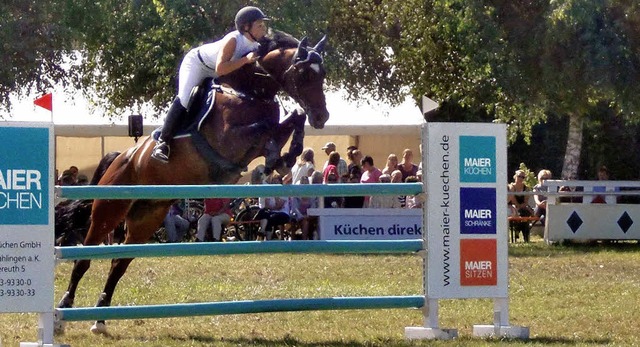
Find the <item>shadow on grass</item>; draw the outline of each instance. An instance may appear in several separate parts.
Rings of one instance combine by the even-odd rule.
[[[382,339],[374,339],[371,341],[326,341],[319,341],[309,342],[301,341],[293,337],[287,336],[280,338],[269,339],[265,338],[218,338],[202,335],[193,335],[186,339],[173,337],[174,339],[184,341],[195,341],[207,344],[218,345],[223,345],[227,344],[231,346],[262,346],[266,347],[277,346],[316,347],[357,347],[394,346],[403,347],[416,346],[416,344],[404,340]]]
[[[539,343],[547,345],[555,344],[566,345],[596,345],[600,346],[609,344],[613,342],[611,339],[606,339],[602,338],[598,339],[587,339],[589,338],[582,339],[580,338],[572,339],[560,337],[538,336],[535,338],[533,338],[527,341],[529,343]]]
[[[210,336],[200,335],[193,335],[186,338],[171,337],[174,339],[182,342],[195,341],[207,344],[218,345],[222,345],[226,344],[234,346],[262,346],[266,347],[279,346],[318,347],[364,347],[389,346],[406,347],[443,345],[450,346],[487,345],[495,345],[499,346],[510,345],[527,345],[531,344],[558,345],[595,345],[600,346],[612,343],[613,341],[609,339],[599,339],[579,338],[573,339],[560,337],[540,336],[526,340],[514,339],[505,339],[481,338],[469,336],[465,336],[452,340],[430,340],[410,341],[402,339],[375,339],[368,341],[319,341],[309,342],[301,341],[293,337],[287,336],[278,339],[256,338],[218,338]]]

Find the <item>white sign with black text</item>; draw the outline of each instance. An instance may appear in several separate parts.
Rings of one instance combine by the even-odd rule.
[[[362,208],[358,209],[340,208],[315,208],[309,210],[309,215],[319,216],[319,235],[321,240],[389,240],[422,239],[422,209],[384,209]]]

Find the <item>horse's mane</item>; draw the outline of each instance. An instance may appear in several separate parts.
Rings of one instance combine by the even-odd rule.
[[[287,33],[281,31],[275,30],[270,30],[268,34],[260,41],[260,47],[257,53],[261,56],[265,55],[273,50],[295,48],[299,46],[299,41],[291,35]]]

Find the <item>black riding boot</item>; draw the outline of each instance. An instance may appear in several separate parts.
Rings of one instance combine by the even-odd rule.
[[[157,143],[152,152],[152,158],[159,160],[163,162],[168,162],[170,151],[170,144],[186,111],[180,102],[179,98],[176,98],[170,108],[166,118]]]

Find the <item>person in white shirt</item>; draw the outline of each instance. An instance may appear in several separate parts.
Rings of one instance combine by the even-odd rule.
[[[258,41],[266,35],[267,28],[265,21],[269,20],[258,7],[247,6],[238,11],[235,18],[236,29],[220,40],[197,47],[189,51],[181,62],[178,78],[178,95],[169,109],[158,141],[152,153],[152,158],[168,163],[170,151],[170,144],[188,105],[192,89],[208,77],[214,78],[228,74],[247,64],[255,63],[259,57],[256,52],[260,45]]]

